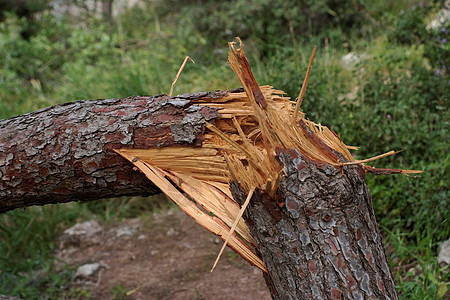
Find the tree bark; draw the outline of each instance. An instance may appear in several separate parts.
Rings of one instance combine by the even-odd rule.
[[[73,102],[46,108],[10,119],[0,120],[0,213],[13,209],[30,206],[73,201],[88,201],[104,198],[138,195],[142,196],[156,194],[160,192],[143,174],[135,171],[130,163],[111,150],[119,148],[151,148],[184,144],[201,145],[205,121],[212,121],[220,115],[214,109],[191,104],[191,99],[210,99],[224,96],[227,92],[210,92],[176,96],[134,97],[115,99]]]
[[[221,98],[231,91],[188,94],[174,97],[162,96],[73,102],[44,109],[6,120],[0,120],[0,212],[30,205],[74,201],[88,201],[102,198],[132,195],[150,195],[160,192],[143,174],[134,170],[131,164],[112,151],[119,148],[153,148],[167,146],[187,145],[201,146],[206,121],[212,123],[221,116],[216,109],[195,104],[191,101]],[[265,279],[274,299],[397,299],[394,285],[372,207],[371,199],[366,185],[364,168],[359,165],[337,167],[303,157],[296,149],[278,149],[277,158],[283,170],[276,196],[272,198],[261,190],[254,194],[244,216],[259,253],[268,269]],[[235,181],[231,186],[233,197],[242,204],[247,195]]]
[[[358,165],[337,168],[327,164],[306,159],[296,150],[280,150],[277,156],[286,174],[281,178],[278,199],[271,199],[267,194],[260,192],[254,194],[244,216],[251,233],[257,244],[257,248],[268,269],[265,279],[274,299],[397,299],[395,287],[373,211],[371,198],[366,184],[364,169]],[[238,183],[232,183],[231,188],[234,198],[242,204],[246,196]]]

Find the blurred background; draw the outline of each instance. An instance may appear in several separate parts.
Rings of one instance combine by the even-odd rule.
[[[400,297],[404,299],[440,299],[448,296],[449,267],[437,261],[439,245],[449,238],[449,163],[450,34],[450,1],[425,0],[348,0],[249,0],[220,1],[206,0],[35,0],[0,0],[0,118],[7,118],[54,104],[81,99],[116,98],[138,95],[155,95],[169,92],[172,81],[185,56],[189,55],[195,62],[187,64],[176,85],[174,94],[236,88],[240,84],[226,64],[228,43],[238,36],[244,40],[246,54],[259,85],[269,84],[295,98],[301,88],[309,57],[315,44],[318,48],[302,109],[308,118],[331,128],[349,145],[362,147],[354,154],[360,159],[395,150],[404,150],[397,155],[375,162],[376,167],[383,167],[424,170],[420,176],[367,176],[378,222],[383,234]],[[10,294],[29,299],[53,299],[70,297],[70,292],[63,288],[73,276],[74,269],[56,270],[53,265],[56,239],[65,228],[80,221],[94,218],[105,223],[164,210],[171,205],[162,197],[125,198],[81,204],[73,203],[15,210],[0,216],[0,294]]]

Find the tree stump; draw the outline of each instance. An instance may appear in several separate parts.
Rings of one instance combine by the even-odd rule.
[[[360,166],[347,166],[340,168],[307,159],[295,150],[280,150],[277,156],[287,173],[281,178],[279,192],[274,200],[261,190],[254,195],[244,215],[259,252],[269,272],[265,274],[266,282],[274,299],[397,299],[396,291],[372,207],[372,202],[365,180],[365,170]],[[243,201],[246,195],[237,183],[233,183],[231,188],[236,199]]]

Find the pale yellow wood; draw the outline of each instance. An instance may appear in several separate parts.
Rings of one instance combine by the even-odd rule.
[[[190,197],[193,199],[207,211],[213,214],[219,218],[226,224],[231,227],[235,218],[239,211],[239,206],[231,199],[224,195],[217,194],[213,193],[210,186],[201,181],[190,176],[186,176],[179,173],[162,171],[164,175],[165,175],[169,178]],[[251,243],[254,243],[246,224],[242,221],[236,230],[243,238]]]
[[[296,103],[284,95],[285,93],[268,85],[259,86],[250,74],[242,46],[242,42],[238,39],[240,49],[236,49],[234,43],[229,43],[230,51],[228,61],[245,92],[229,93],[220,98],[191,99],[192,104],[216,109],[220,116],[214,120],[214,124],[207,123],[201,147],[174,146],[152,149],[127,149],[115,150],[121,155],[129,160],[185,212],[192,217],[202,226],[226,239],[229,233],[229,245],[245,258],[266,272],[263,262],[251,249],[254,243],[247,226],[240,218],[240,208],[234,201],[229,188],[229,181],[238,182],[246,194],[258,188],[275,198],[280,179],[285,173],[276,157],[277,149],[296,149],[306,158],[339,167],[355,164],[362,164],[391,155],[394,151],[368,159],[355,161],[349,149],[356,151],[356,147],[346,146],[335,133],[325,126],[309,121],[299,109],[305,92],[314,53],[311,58],[302,88]],[[403,174],[420,173],[413,170],[401,170]],[[236,219],[236,236],[231,229]],[[180,189],[190,197],[192,201],[180,192]]]
[[[213,272],[224,250],[238,225],[241,220],[243,213],[248,205],[251,198],[255,190],[255,187],[252,187],[241,209],[238,213],[234,222],[228,234],[227,235],[223,245],[216,259],[210,272]]]
[[[131,162],[138,168],[159,188],[187,214],[196,220],[197,223],[218,235],[224,240],[225,240],[230,228],[217,217],[211,216],[199,209],[196,204],[188,199],[181,193],[165,178],[163,170],[149,164],[121,150],[114,150],[119,154]],[[229,240],[229,245],[241,254],[242,256],[265,272],[267,272],[267,269],[261,259],[250,249],[248,245],[237,236],[233,235]]]

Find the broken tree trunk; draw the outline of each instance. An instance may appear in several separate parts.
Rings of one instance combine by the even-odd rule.
[[[253,76],[242,48],[236,50],[231,42],[230,47],[229,63],[242,85],[245,93],[224,98],[205,105],[219,108],[220,118],[216,120],[215,125],[208,124],[202,147],[196,152],[185,150],[198,165],[183,166],[184,156],[170,153],[171,162],[162,162],[163,154],[153,150],[121,149],[117,152],[134,164],[171,199],[203,226],[218,234],[248,261],[262,269],[273,299],[397,299],[396,291],[375,218],[369,193],[365,181],[365,171],[379,174],[412,173],[416,171],[388,169],[376,169],[363,164],[373,159],[356,162],[345,144],[327,128],[307,120],[287,98],[280,96],[281,92],[266,86],[260,87]],[[231,202],[232,197],[242,205],[240,213],[220,209],[214,205]],[[218,184],[228,182],[232,195],[212,196],[212,190],[218,194]],[[220,226],[208,213],[213,214],[230,228],[230,233],[225,236],[216,228]],[[178,200],[184,198],[179,188],[207,212],[193,211],[190,199]],[[232,235],[236,222],[232,222],[233,218],[238,219],[244,209],[246,225],[236,225],[236,232],[240,235]],[[380,158],[395,153],[390,152],[372,159]],[[215,149],[214,154],[208,154],[206,149]],[[204,164],[214,158],[214,165]],[[300,104],[304,93],[303,88],[299,97]],[[246,245],[256,250],[249,252]]]
[[[254,195],[244,215],[245,220],[256,243],[257,248],[268,270],[264,277],[274,299],[396,299],[395,286],[392,278],[372,207],[371,199],[365,181],[365,172],[361,166],[347,166],[339,168],[307,159],[296,150],[280,150],[277,156],[286,172],[280,181],[279,197],[283,202],[282,208],[266,193],[260,191]],[[242,202],[246,195],[235,182],[232,186],[233,195]]]
[[[77,102],[53,107],[0,122],[0,212],[30,205],[78,200],[89,201],[97,198],[127,195],[153,194],[160,190],[205,228],[218,235],[246,260],[262,270],[273,299],[397,299],[395,288],[372,207],[371,199],[365,181],[365,171],[378,174],[413,173],[417,171],[372,168],[364,163],[372,160],[355,161],[347,146],[328,128],[309,121],[283,93],[268,86],[258,86],[241,47],[237,51],[231,42],[229,62],[244,88],[240,90],[182,95],[174,97],[163,96]],[[132,168],[133,163],[150,181]],[[239,217],[244,209],[245,224]],[[300,104],[304,93],[304,87],[299,98]]]

